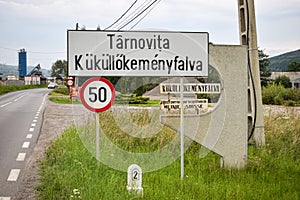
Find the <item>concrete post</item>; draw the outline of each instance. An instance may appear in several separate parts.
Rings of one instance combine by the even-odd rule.
[[[262,100],[260,78],[259,60],[258,53],[257,39],[256,22],[255,11],[254,0],[238,0],[239,12],[240,38],[240,43],[243,45],[248,45],[249,51],[249,59],[251,70],[249,70],[248,83],[249,86],[248,91],[248,105],[248,125],[249,135],[250,135],[254,126],[254,130],[252,138],[256,145],[257,146],[264,146],[265,144],[264,125]]]

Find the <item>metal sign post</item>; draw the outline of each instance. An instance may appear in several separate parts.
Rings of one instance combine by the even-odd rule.
[[[184,176],[184,124],[183,101],[183,90],[184,86],[183,82],[183,78],[181,76],[180,81],[180,112],[180,135],[181,151],[181,180],[183,180]]]
[[[93,114],[95,115],[96,125],[96,156],[98,167],[100,164],[100,131],[99,122],[100,124],[99,119],[99,114],[97,113]]]
[[[86,81],[81,88],[80,97],[83,104],[87,109],[94,112],[95,113],[96,127],[96,158],[98,162],[98,166],[100,162],[100,135],[99,116],[98,112],[102,112],[110,108],[112,105],[114,101],[115,95],[115,90],[113,86],[107,79],[94,77],[96,78],[91,78]]]

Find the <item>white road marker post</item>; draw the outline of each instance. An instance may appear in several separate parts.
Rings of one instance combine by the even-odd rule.
[[[136,164],[133,164],[129,166],[127,172],[127,190],[131,196],[132,195],[134,198],[139,197],[143,197],[142,177],[142,171],[141,167]]]

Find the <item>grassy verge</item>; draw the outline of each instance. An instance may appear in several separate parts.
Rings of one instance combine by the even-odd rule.
[[[45,85],[22,85],[20,86],[0,86],[0,95],[3,94],[10,92],[21,90],[31,89],[40,88],[44,88],[47,86]]]
[[[62,104],[81,104],[81,101],[79,100],[72,100],[68,97],[64,97],[62,96],[60,97],[49,97],[49,100],[55,103]]]
[[[210,153],[205,157],[200,159],[199,154],[200,145],[193,143],[185,155],[185,170],[186,176],[183,183],[180,179],[180,160],[159,171],[143,174],[144,199],[185,199],[190,200],[195,199],[299,199],[300,191],[300,120],[298,116],[292,116],[288,119],[278,115],[265,118],[265,130],[267,143],[266,147],[260,149],[250,146],[247,168],[240,171],[223,169],[219,167],[220,159],[218,155]],[[102,164],[97,167],[97,162],[85,148],[74,128],[68,128],[65,133],[54,142],[47,151],[45,159],[41,163],[41,183],[37,188],[40,193],[40,199],[74,199],[79,198],[92,200],[106,199],[115,200],[132,199],[126,190],[127,180],[127,174],[110,168]],[[147,141],[139,141],[135,138],[131,140],[126,139],[123,144],[124,148],[132,143],[136,147],[140,145],[142,149],[148,149],[149,145],[161,142],[162,136]],[[106,124],[113,124],[111,117],[102,117]],[[122,139],[109,137],[121,146]],[[162,135],[168,139],[168,135]]]
[[[124,105],[129,106],[139,106],[143,107],[150,106],[159,106],[160,101],[158,100],[150,100],[149,98],[141,97],[133,97],[126,95],[121,95],[116,95],[114,105],[120,106]],[[69,97],[69,92],[68,88],[64,87],[60,87],[51,91],[49,95],[51,95],[50,96],[49,100],[55,103],[64,104],[81,104],[80,98],[79,100],[71,100]]]

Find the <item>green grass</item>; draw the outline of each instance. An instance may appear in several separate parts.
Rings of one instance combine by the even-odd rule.
[[[148,100],[148,98],[138,97],[132,97],[132,98],[125,95],[117,95],[115,100],[114,105],[120,106],[124,105],[129,106],[138,106],[142,107],[153,106],[159,106],[160,100]],[[62,104],[81,104],[80,98],[79,100],[70,100],[69,96],[69,92],[68,88],[64,87],[60,87],[51,91],[49,95],[50,95],[49,100],[55,103]],[[140,99],[138,98],[145,99],[147,99],[142,103],[133,103],[135,99]],[[123,100],[124,96],[129,98]],[[122,98],[123,102],[120,102],[120,98],[121,100]]]
[[[292,116],[288,118],[278,115],[265,118],[265,129],[267,145],[263,148],[257,148],[249,146],[248,166],[243,170],[231,170],[220,168],[220,156],[210,152],[205,158],[199,158],[200,145],[193,143],[185,154],[185,177],[183,181],[180,180],[180,159],[167,167],[157,171],[143,174],[144,199],[150,200],[173,199],[184,199],[188,200],[199,199],[299,199],[300,191],[300,121],[299,116]],[[133,199],[126,190],[127,180],[127,174],[110,168],[102,164],[98,166],[96,160],[83,145],[75,128],[71,127],[48,148],[45,159],[41,161],[41,184],[37,187],[40,199],[74,199],[80,195],[82,199],[94,200],[114,200]],[[130,149],[130,144],[136,152],[144,151],[151,151],[164,145],[175,133],[166,128],[154,139],[139,139],[124,135],[116,127],[109,112],[100,116],[102,123],[111,125],[110,139],[123,149]],[[136,114],[136,123],[147,123],[148,119]]]
[[[122,103],[118,103],[116,100],[114,103],[114,105],[120,106],[124,105],[128,106],[132,106],[147,107],[156,107],[157,105],[157,108],[160,104],[160,100],[149,100],[145,103],[141,104],[128,103],[128,101],[126,104]]]
[[[63,97],[59,97],[55,96],[57,97],[49,97],[49,100],[55,103],[62,104],[81,104],[81,101],[79,100],[72,100],[68,97],[65,97],[61,96]]]
[[[44,88],[47,86],[45,85],[29,85],[13,86],[4,86],[0,85],[0,95],[3,94],[10,92],[21,90],[31,89],[40,88]]]

